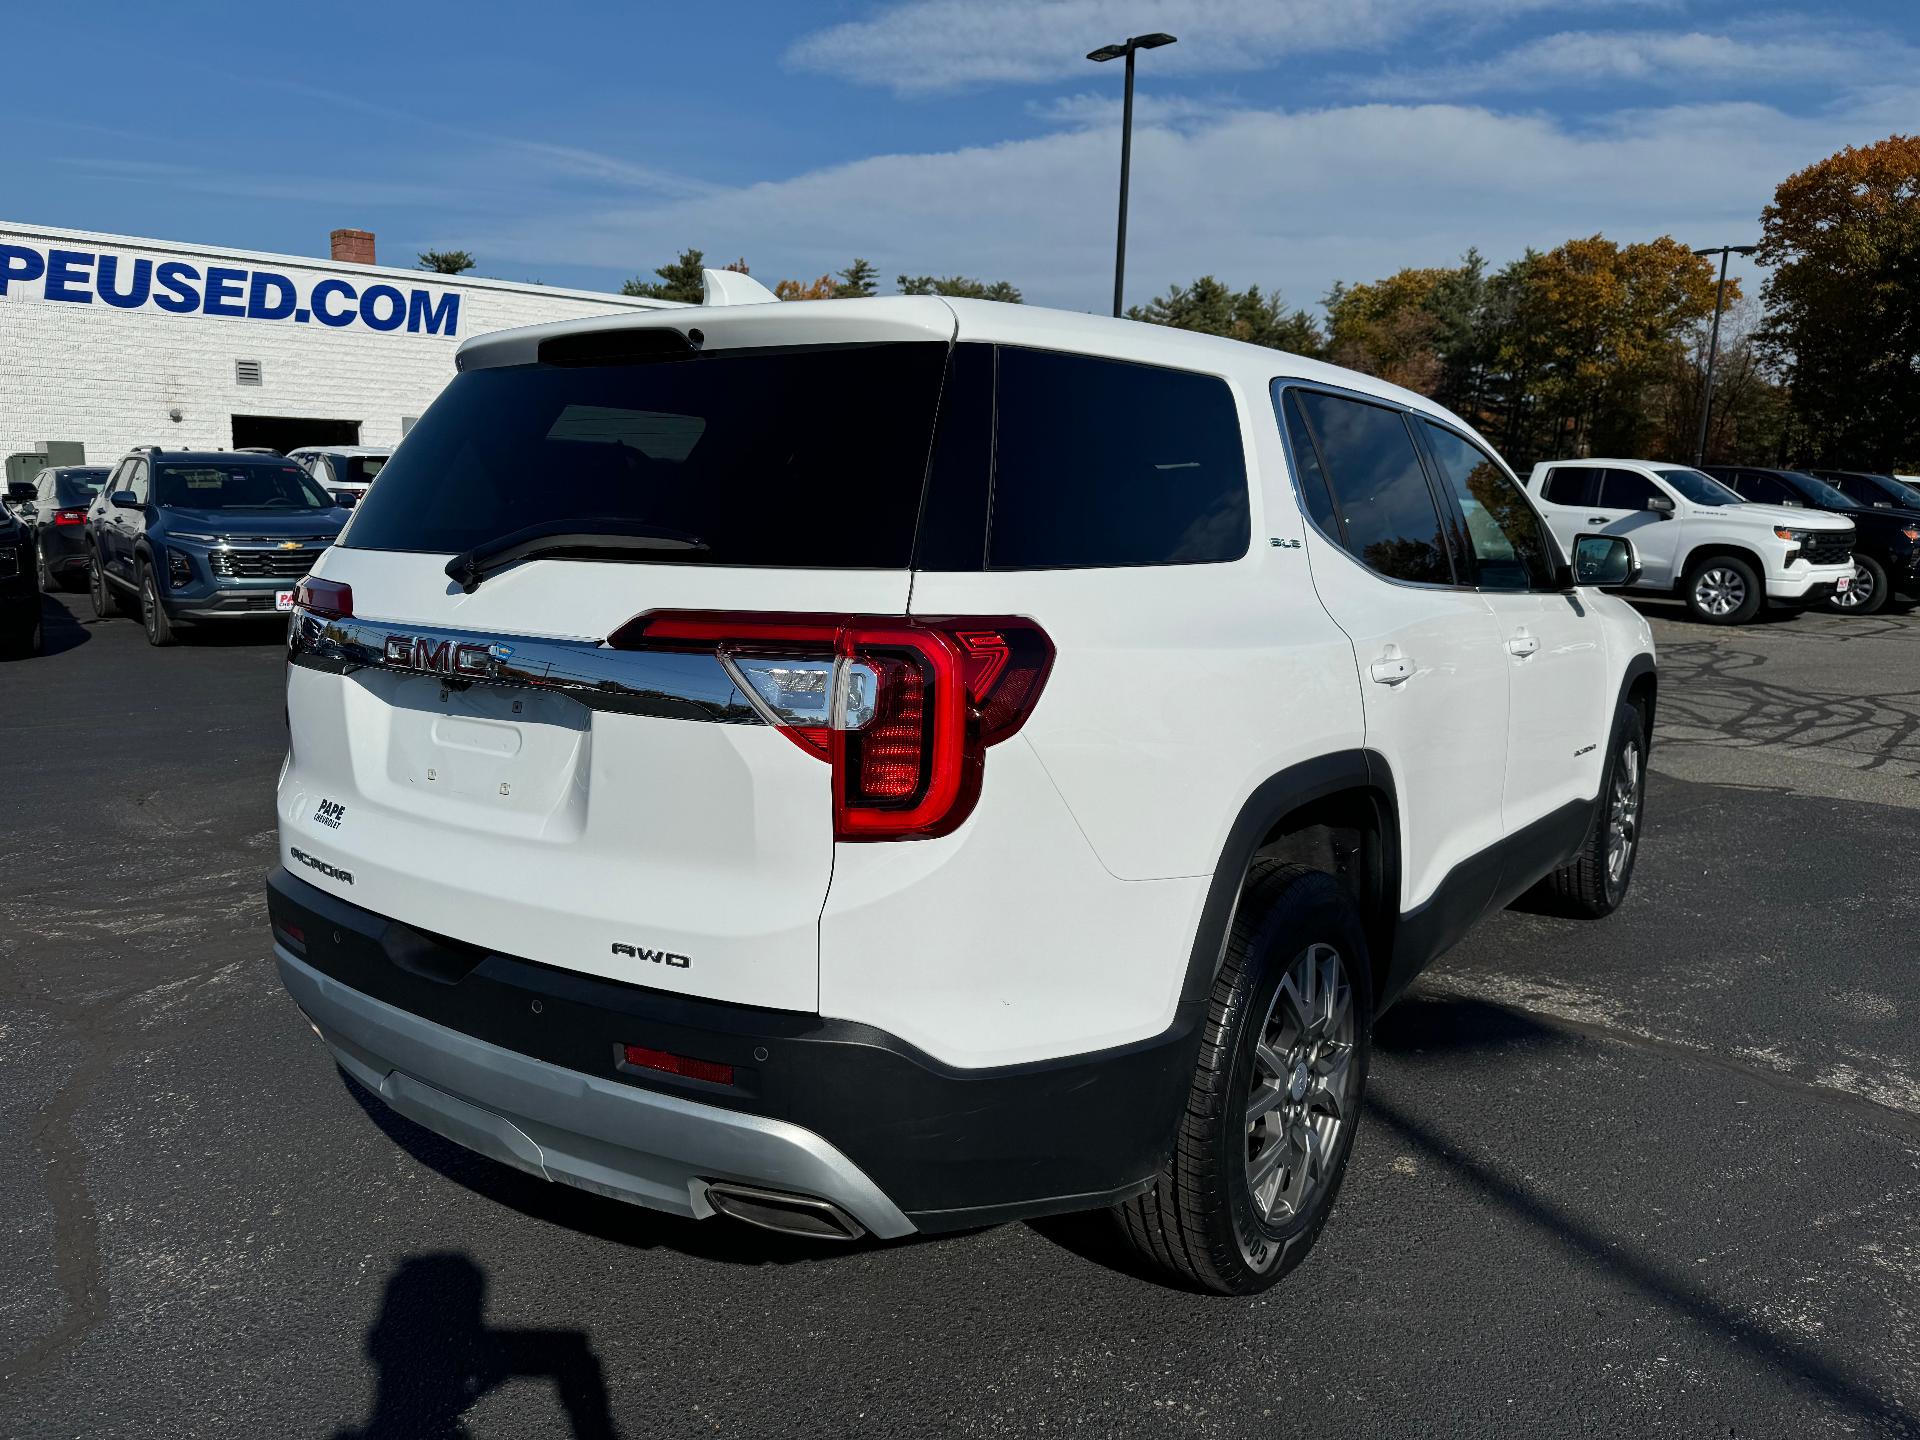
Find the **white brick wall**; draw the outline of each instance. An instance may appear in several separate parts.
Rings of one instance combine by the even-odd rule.
[[[55,249],[118,256],[117,289],[128,292],[135,260],[186,262],[204,278],[209,266],[273,272],[291,279],[305,308],[314,283],[337,276],[362,289],[377,283],[460,296],[457,336],[374,330],[358,320],[337,330],[314,323],[165,312],[150,301],[136,309],[45,299],[48,277],[13,282],[0,298],[0,456],[33,449],[46,440],[82,440],[90,463],[110,463],[135,444],[225,449],[233,444],[231,417],[244,414],[359,421],[362,444],[398,442],[403,417],[419,416],[453,374],[453,356],[462,339],[513,326],[654,307],[634,298],[281,255],[262,254],[0,222],[0,244],[30,248],[42,256]],[[265,382],[257,387],[235,384],[237,359],[259,360]],[[176,424],[167,415],[176,406],[184,417]]]

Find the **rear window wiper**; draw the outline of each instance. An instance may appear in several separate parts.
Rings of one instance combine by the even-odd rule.
[[[455,556],[445,567],[445,572],[466,593],[472,593],[486,577],[532,558],[573,558],[620,561],[642,561],[650,553],[669,550],[705,552],[710,548],[704,541],[688,533],[624,519],[581,517],[541,523],[506,534]]]

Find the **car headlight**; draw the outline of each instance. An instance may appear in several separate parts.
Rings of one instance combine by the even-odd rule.
[[[193,576],[190,564],[186,556],[176,550],[168,550],[168,571],[170,585],[174,588],[182,588],[192,583]]]
[[[1784,526],[1775,526],[1774,532],[1777,537],[1783,540],[1802,545],[1807,544],[1810,540],[1813,532]]]
[[[215,535],[202,534],[190,532],[171,531],[170,538],[208,544],[214,544],[221,543],[222,537]]]

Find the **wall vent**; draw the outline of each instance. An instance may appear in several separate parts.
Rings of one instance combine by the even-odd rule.
[[[258,360],[238,359],[235,363],[235,372],[236,384],[243,386],[261,386],[263,382],[262,362]]]

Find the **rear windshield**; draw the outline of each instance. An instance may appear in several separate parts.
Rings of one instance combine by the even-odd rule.
[[[156,465],[155,502],[164,507],[204,510],[308,510],[333,508],[333,501],[298,465],[285,460],[266,459],[261,461],[233,460]]]
[[[336,472],[345,483],[370,484],[383,468],[388,457],[382,456],[355,456],[351,457],[334,457]]]
[[[56,500],[65,505],[83,503],[98,494],[102,488],[108,474],[107,468],[93,469],[71,469],[58,472],[56,476]]]
[[[689,535],[702,547],[649,554],[657,562],[805,568],[906,568],[909,564],[947,348],[942,342],[905,342],[802,350],[711,351],[691,358],[606,366],[533,365],[475,370],[456,377],[422,417],[356,511],[341,543],[352,548],[455,554],[536,525],[576,520],[585,532],[609,521]]]

